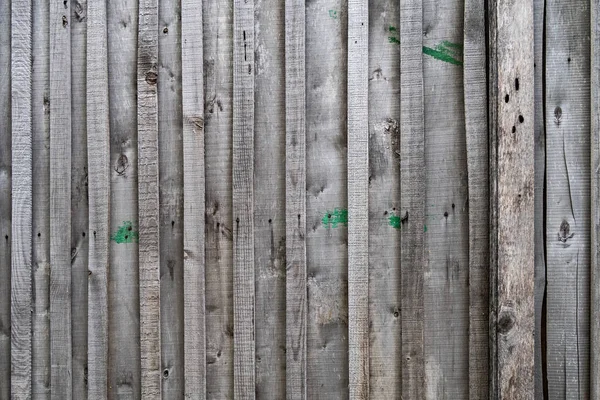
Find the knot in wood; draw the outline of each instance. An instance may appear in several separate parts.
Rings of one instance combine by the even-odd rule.
[[[560,226],[558,234],[558,240],[563,243],[566,243],[568,239],[572,238],[575,234],[570,232],[570,225],[567,220],[563,220]]]
[[[157,72],[153,69],[147,71],[145,77],[146,82],[151,85],[156,85],[157,83],[158,76]]]
[[[502,311],[499,315],[497,325],[497,329],[498,333],[503,334],[507,334],[513,327],[515,323],[514,312],[511,310]]]

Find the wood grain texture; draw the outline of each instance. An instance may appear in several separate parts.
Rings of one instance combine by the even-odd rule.
[[[11,347],[10,351],[11,365],[11,399],[32,399],[32,393],[32,268],[32,96],[31,88],[32,56],[32,17],[31,0],[13,0],[11,6],[11,79],[12,115],[11,119],[12,129],[12,176],[16,183],[12,188],[11,283]]]
[[[368,140],[369,136],[368,121],[368,0],[348,0],[348,87],[347,91],[348,145],[347,167],[348,185],[348,299],[349,387],[350,399],[367,399],[369,395],[369,334],[368,279],[369,273],[368,254],[369,238],[368,213],[369,151]]]
[[[138,163],[139,173],[138,182],[139,204],[139,264],[140,322],[141,386],[141,398],[146,399],[161,399],[161,335],[160,312],[160,272],[159,185],[158,113],[157,107],[158,53],[158,8],[156,0],[144,0],[139,3],[137,71],[138,115]]]
[[[70,400],[73,394],[71,300],[72,300],[71,273],[72,260],[71,243],[71,127],[71,20],[70,3],[50,2],[50,9],[50,130],[50,263],[51,267],[50,278],[50,318],[51,362],[51,399],[56,400]]]
[[[286,187],[286,169],[285,64],[285,2],[278,0],[264,0],[255,3],[254,12],[255,41],[254,46],[255,57],[254,62],[255,77],[254,146],[254,237],[255,282],[256,398],[277,400],[286,398],[286,373],[291,367],[286,361],[286,327],[286,219],[285,215]],[[296,227],[299,222],[295,216]]]
[[[400,0],[400,48],[401,116],[400,120],[401,162],[400,168],[401,180],[401,288],[402,348],[402,397],[409,399],[425,399],[424,318],[424,274],[425,171],[424,116],[423,87],[423,61],[422,50],[423,4],[418,0]]]
[[[401,383],[401,330],[400,307],[400,230],[392,226],[399,214],[400,196],[400,125],[400,49],[398,45],[390,42],[389,37],[396,37],[399,26],[399,2],[395,0],[382,1],[370,0],[369,5],[369,149],[369,280],[370,359],[369,374],[370,398],[400,399]]]
[[[110,160],[111,164],[110,177],[110,233],[115,235],[121,228],[128,229],[126,222],[131,222],[132,232],[138,232],[138,169],[137,144],[137,61],[138,0],[112,0],[107,3],[110,138],[111,149]],[[109,306],[109,353],[108,362],[109,398],[140,399],[140,335],[138,249],[138,240],[126,238],[125,243],[118,243],[115,239],[110,242]]]
[[[285,195],[285,268],[286,286],[285,307],[286,325],[285,333],[286,339],[286,382],[285,393],[288,400],[305,400],[307,396],[307,286],[306,229],[306,107],[305,0],[286,0],[285,5],[285,127],[286,131],[285,150]]]
[[[600,257],[600,91],[600,1],[592,0],[590,4],[591,40],[591,78],[590,82],[591,86],[591,167],[591,274],[590,279],[591,290],[590,331],[590,345],[592,349],[600,349],[600,271],[599,267]],[[600,354],[593,350],[590,354],[590,398],[598,398],[600,394]]]
[[[182,12],[181,28],[182,68],[183,154],[183,203],[184,310],[184,398],[189,399],[206,399],[206,351],[205,306],[205,184],[204,151],[204,90],[203,67],[203,39],[202,34],[203,22],[202,7],[198,7],[193,0],[183,0],[181,4]]]
[[[485,4],[479,1],[466,0],[464,7],[464,47],[463,54],[465,122],[467,155],[468,189],[469,248],[469,358],[468,379],[469,399],[488,399],[489,349],[489,295],[489,190],[488,151],[487,90]]]
[[[88,382],[88,398],[102,400],[108,397],[108,292],[110,221],[110,134],[107,43],[107,17],[106,2],[89,2],[87,12],[87,58],[86,69],[88,170],[89,190],[89,233],[88,320],[88,344],[87,348]]]
[[[254,328],[255,298],[254,225],[254,206],[253,187],[254,163],[254,0],[234,0],[233,23],[233,157],[232,161],[233,211],[234,224],[233,235],[233,260],[234,374],[234,395],[236,399],[255,399],[255,332]]]
[[[495,137],[492,147],[498,146],[492,155],[493,173],[497,173],[497,192],[492,191],[492,196],[496,196],[497,229],[494,233],[497,247],[492,246],[492,259],[497,255],[497,297],[493,299],[495,311],[492,315],[492,328],[496,333],[495,350],[498,364],[492,370],[498,380],[492,387],[492,398],[509,399],[533,399],[534,393],[534,228],[533,224],[534,208],[534,147],[533,124],[534,120],[533,29],[533,1],[515,2],[501,0],[495,6],[494,16],[497,32],[493,42],[497,75],[492,78],[492,84],[495,88],[489,99],[496,105],[496,120],[492,132]],[[508,93],[510,102],[504,101]]]
[[[574,8],[555,0],[549,0],[546,5],[546,41],[553,44],[546,47],[545,79],[545,104],[547,180],[546,196],[547,306],[547,370],[549,399],[564,399],[589,398],[589,364],[590,344],[589,329],[590,300],[589,296],[590,268],[590,135],[590,91],[589,3],[583,3]],[[527,215],[529,221],[533,221],[533,216]]]

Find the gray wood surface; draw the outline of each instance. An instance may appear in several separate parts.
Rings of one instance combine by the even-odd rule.
[[[158,53],[158,8],[156,0],[144,0],[139,3],[137,69],[137,81],[138,105],[137,109],[139,173],[138,181],[139,221],[139,279],[140,301],[140,344],[141,366],[141,398],[146,399],[161,399],[161,369],[160,276],[160,244],[159,191],[159,152],[157,92],[157,83],[159,76]]]
[[[590,308],[590,164],[590,91],[589,3],[583,3],[576,8],[555,0],[549,0],[546,5],[546,40],[553,45],[546,48],[545,93],[545,105],[547,178],[546,199],[547,209],[546,222],[547,280],[547,357],[548,399],[564,399],[589,398]]]
[[[285,294],[285,322],[286,349],[285,366],[286,382],[285,393],[288,400],[305,400],[307,395],[307,262],[306,235],[306,92],[305,13],[306,5],[304,0],[287,0],[285,4],[285,177],[285,238],[285,257],[284,261],[286,285]]]
[[[591,275],[590,283],[591,287],[590,334],[590,345],[592,349],[597,349],[600,345],[600,271],[598,267],[600,260],[600,168],[600,95],[599,91],[600,85],[600,1],[594,0],[590,2],[591,41],[591,78],[590,82],[591,88],[591,166]],[[590,354],[590,398],[596,398],[600,396],[600,355],[593,350]]]
[[[400,214],[401,222],[401,291],[402,357],[402,398],[421,399],[426,397],[425,384],[424,322],[424,241],[426,178],[425,168],[423,66],[422,48],[423,44],[423,4],[416,0],[401,0],[399,38],[400,42],[401,98],[400,138],[401,144],[400,156],[401,194]]]
[[[11,118],[12,130],[12,178],[19,183],[12,188],[12,197],[11,292],[11,347],[10,351],[11,365],[11,399],[32,399],[32,393],[32,268],[32,114],[31,110],[32,32],[32,17],[31,0],[14,0],[11,5],[12,18],[11,55],[11,81],[12,114]]]

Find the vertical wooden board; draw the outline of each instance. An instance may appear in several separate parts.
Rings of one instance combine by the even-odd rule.
[[[468,394],[469,399],[487,399],[489,394],[488,380],[489,376],[489,270],[490,266],[489,253],[489,179],[487,93],[485,3],[475,0],[465,0],[464,9],[464,44],[463,57],[465,120],[467,155],[468,193],[469,247],[469,275],[468,279],[469,297],[469,337]]]
[[[138,169],[137,146],[137,58],[138,0],[112,0],[107,3],[108,58],[109,86],[110,150],[110,192],[110,229],[111,235],[109,263],[111,267],[109,278],[109,355],[108,366],[109,398],[140,399],[140,336],[138,250],[139,233],[138,228]]]
[[[423,78],[425,134],[425,156],[426,170],[423,176],[426,192],[413,192],[424,204],[425,215],[419,230],[424,236],[423,276],[424,280],[424,346],[426,382],[426,397],[430,399],[468,399],[469,377],[469,224],[469,206],[467,184],[467,169],[463,75],[463,50],[464,0],[455,0],[442,3],[432,0],[423,2]],[[403,181],[401,196],[410,191],[414,181]],[[479,216],[483,223],[487,223],[486,216]],[[409,210],[409,224],[412,217]]]
[[[547,271],[547,354],[548,392],[550,399],[567,398],[589,398],[589,323],[590,302],[589,293],[590,271],[590,168],[589,149],[590,97],[589,3],[583,2],[577,7],[553,0],[546,4],[546,40],[553,45],[546,45],[545,119],[547,134],[547,163],[548,173],[546,229]]]
[[[160,0],[159,4],[158,41],[158,131],[160,207],[160,236],[161,338],[162,398],[166,400],[183,398],[184,390],[183,365],[184,361],[183,346],[183,171],[182,119],[181,68],[181,2],[173,0]]]
[[[349,397],[348,357],[347,248],[347,109],[346,105],[347,83],[347,0],[320,0],[306,4],[306,111],[307,237],[307,285],[308,295],[307,336],[307,397],[312,399],[345,398]]]
[[[497,159],[492,159],[497,176],[497,200],[497,239],[497,274],[495,307],[497,314],[492,315],[493,329],[496,333],[496,372],[497,385],[492,385],[493,398],[508,399],[532,399],[534,395],[534,251],[534,130],[533,17],[533,1],[516,2],[500,0],[496,5],[497,33],[495,38],[497,77],[493,82],[496,88],[490,99],[497,107],[497,123],[493,132],[497,141]],[[504,100],[508,93],[509,101]]]
[[[256,397],[263,399],[284,399],[286,395],[285,383],[286,367],[286,286],[285,181],[285,78],[284,1],[272,0],[263,0],[255,3],[255,18],[254,22],[255,36],[254,50],[255,102],[254,122],[255,132],[254,187],[255,243],[254,247],[256,300],[255,321],[256,349]],[[295,216],[296,227],[299,222]]]
[[[11,350],[11,399],[32,399],[32,313],[32,276],[31,272],[32,250],[32,120],[31,108],[32,28],[32,17],[31,0],[13,1],[11,7],[12,16],[11,55],[11,82],[12,114],[11,118],[12,138],[12,176],[17,184],[12,187],[12,209],[11,280]]]
[[[71,148],[71,281],[72,297],[71,301],[72,327],[72,364],[73,397],[79,399],[87,399],[87,343],[88,333],[87,329],[88,303],[88,231],[89,225],[88,218],[88,180],[86,114],[86,64],[87,0],[71,0],[70,14],[71,34],[71,115],[72,125]]]
[[[50,2],[50,9],[50,137],[50,261],[51,266],[50,281],[50,329],[51,351],[51,399],[56,400],[71,400],[73,393],[71,304],[72,306],[71,263],[73,254],[71,250],[71,125],[71,11],[72,3]]]
[[[306,244],[306,61],[305,43],[306,39],[306,5],[304,0],[289,1],[285,1],[285,160],[285,237],[281,240],[285,242],[285,312],[285,377],[286,385],[284,391],[288,400],[305,400],[307,395],[307,259]]]
[[[182,58],[182,89],[183,133],[183,188],[184,194],[183,224],[184,246],[183,250],[184,264],[184,392],[186,399],[206,399],[206,357],[205,312],[205,188],[204,145],[204,90],[203,67],[203,37],[202,32],[203,22],[202,7],[198,7],[193,0],[183,0],[181,5],[182,9],[181,32]]]
[[[206,227],[206,281],[207,399],[233,399],[233,323],[232,232],[233,228],[232,187],[232,83],[232,54],[233,14],[232,3],[215,0],[203,2],[204,30],[205,124]]]
[[[369,180],[369,317],[371,326],[370,333],[370,379],[369,386],[371,398],[393,399],[400,398],[401,367],[400,294],[400,232],[399,228],[400,214],[399,210],[400,190],[400,131],[399,127],[400,111],[400,49],[397,43],[399,28],[399,1],[393,0],[384,2],[371,0],[369,4]]]
[[[591,147],[591,250],[591,297],[590,301],[591,305],[590,319],[591,325],[591,332],[590,345],[592,349],[598,349],[600,345],[600,273],[598,265],[600,258],[600,174],[600,95],[599,91],[600,83],[600,21],[599,17],[600,1],[593,0],[590,2],[591,42]],[[590,398],[597,398],[600,394],[600,355],[593,350],[590,354]]]
[[[401,181],[401,206],[400,210],[401,238],[401,288],[402,348],[402,393],[400,397],[414,399],[426,398],[424,340],[424,271],[425,267],[424,240],[426,181],[425,162],[423,82],[423,58],[422,54],[423,42],[422,32],[423,26],[423,4],[416,0],[400,0],[400,27],[401,115],[400,123],[401,137],[401,163],[400,167]]]
[[[90,187],[89,192],[89,242],[88,319],[88,342],[87,351],[89,375],[88,384],[88,398],[102,400],[108,397],[108,359],[108,290],[110,223],[110,145],[109,119],[106,8],[106,2],[90,2],[88,6],[87,22],[86,99],[87,124],[88,166]]]
[[[138,182],[139,204],[138,216],[139,220],[139,259],[140,325],[141,389],[141,398],[146,399],[161,399],[161,339],[160,308],[160,245],[159,190],[159,153],[157,91],[157,81],[159,76],[158,53],[158,7],[157,0],[144,0],[139,3],[137,67],[137,91],[138,105],[137,109],[139,173]]]

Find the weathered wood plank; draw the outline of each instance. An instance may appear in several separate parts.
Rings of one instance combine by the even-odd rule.
[[[138,47],[137,62],[137,82],[138,104],[137,111],[138,133],[138,161],[139,175],[138,179],[139,207],[138,215],[139,221],[139,265],[140,321],[141,387],[141,398],[146,399],[161,399],[161,339],[160,308],[160,263],[159,172],[157,81],[159,76],[158,63],[158,6],[156,0],[144,0],[139,3]]]
[[[307,274],[306,231],[306,101],[305,14],[306,6],[304,0],[286,0],[285,5],[285,127],[286,131],[285,150],[285,211],[285,268],[286,288],[285,293],[286,347],[286,382],[285,393],[288,400],[305,400],[307,395]]]
[[[89,236],[88,319],[88,344],[87,349],[88,381],[88,398],[102,400],[108,397],[108,290],[110,222],[110,134],[107,44],[107,16],[106,3],[93,1],[88,4],[87,21],[87,60],[86,67],[88,171],[89,177]]]
[[[592,349],[600,349],[600,271],[599,267],[600,259],[600,0],[594,0],[590,1],[591,43],[591,144],[591,250],[591,296],[590,329],[591,333],[590,344]],[[591,351],[590,356],[590,395],[593,399],[600,397],[600,355],[598,351]]]
[[[186,399],[206,399],[206,357],[205,312],[205,184],[204,151],[204,90],[203,67],[203,22],[202,7],[198,7],[194,1],[182,0],[181,29],[182,63],[183,161],[183,217],[184,297],[184,393]]]
[[[285,111],[285,2],[278,0],[264,0],[255,3],[254,15],[255,37],[254,49],[255,55],[255,97],[254,125],[255,129],[254,184],[254,231],[255,289],[256,387],[256,398],[278,400],[286,398],[286,371],[290,370],[291,366],[286,361],[286,331],[286,205],[286,137],[284,133],[286,128]],[[298,220],[295,216],[294,222],[298,227]]]
[[[307,328],[307,398],[349,398],[348,354],[348,320],[347,285],[348,272],[347,200],[347,54],[347,0],[320,0],[306,3],[305,51],[306,57],[306,100],[307,238],[307,296],[308,301]]]
[[[369,395],[369,336],[368,277],[369,273],[368,254],[368,184],[369,180],[368,111],[368,0],[348,0],[348,87],[347,91],[348,145],[347,168],[348,188],[348,268],[349,388],[350,399],[367,399]]]
[[[12,189],[12,202],[11,285],[11,347],[10,352],[11,364],[10,399],[32,399],[32,393],[32,267],[32,114],[31,80],[32,58],[32,17],[31,0],[13,0],[11,6],[11,83],[12,113],[11,119],[12,135],[12,177],[16,183]]]
[[[401,114],[400,124],[401,158],[400,172],[401,178],[401,288],[402,348],[402,398],[417,399],[425,398],[424,331],[424,267],[425,179],[424,113],[423,90],[423,61],[422,50],[423,6],[421,2],[416,0],[400,0],[400,26]]]
[[[50,136],[50,256],[51,273],[50,278],[50,329],[51,351],[51,399],[56,400],[70,400],[73,395],[71,302],[72,298],[71,275],[71,263],[72,259],[71,244],[71,108],[71,3],[51,2],[50,7]]]
[[[589,293],[590,271],[590,135],[590,92],[589,3],[585,2],[575,7],[556,0],[549,0],[546,5],[546,40],[553,45],[546,46],[545,118],[547,137],[546,155],[548,176],[546,194],[547,304],[547,370],[549,399],[570,399],[589,398],[589,323],[590,302]],[[533,221],[533,216],[527,215],[528,220]],[[518,76],[520,82],[525,79]],[[528,116],[524,115],[526,124]]]
[[[488,398],[489,348],[489,238],[489,190],[488,153],[487,89],[485,3],[474,0],[466,0],[464,4],[464,47],[463,54],[465,121],[467,156],[469,239],[469,348],[468,387],[469,399],[475,400]]]

